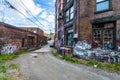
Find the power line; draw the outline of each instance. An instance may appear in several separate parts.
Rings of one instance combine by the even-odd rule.
[[[33,15],[30,10],[26,7],[24,3],[20,0],[20,1],[29,12],[28,13],[33,16],[34,19],[39,22],[39,25],[40,23],[43,27],[47,27],[45,26]]]
[[[33,21],[29,18],[26,18],[37,26],[40,26],[38,24]],[[17,9],[16,10],[20,13],[25,17],[27,16],[21,12]],[[46,31],[45,28],[44,30]],[[42,27],[42,29],[43,29],[43,28]]]
[[[30,10],[26,7],[24,3],[20,0],[22,4],[22,6],[19,2],[19,5],[23,7],[23,8],[28,10],[29,12],[28,11],[29,15],[32,15],[35,20],[39,22],[39,25],[40,23],[43,27],[47,27],[45,26],[33,15]]]
[[[10,6],[10,8],[14,9],[15,10],[21,14],[29,20],[30,21],[36,25],[36,26],[40,26],[39,25],[29,18],[27,18],[28,17],[16,8],[13,6],[8,2]],[[42,29],[44,29],[46,31],[43,27]],[[44,26],[43,24],[42,26]],[[23,7],[23,6],[22,5],[22,7]],[[25,9],[25,8],[24,7],[24,9]]]
[[[39,22],[39,25],[40,23],[43,27],[41,27],[43,30],[47,31],[44,27],[45,27],[47,26],[45,26],[40,22],[39,21],[35,16],[33,16],[33,15],[30,11],[25,5],[22,1],[22,4],[19,3],[19,6],[23,7],[22,8],[26,10],[26,7],[29,12],[27,13],[30,15],[32,15],[35,20]],[[21,14],[25,17],[30,21],[36,25],[40,27],[37,23],[35,23],[32,19],[28,18],[27,17],[26,15],[16,8],[12,5],[11,4],[11,3],[7,1],[8,2],[10,6],[9,7],[15,10]],[[16,3],[15,0],[14,3]],[[17,1],[17,3],[18,3],[18,2]],[[48,13],[47,12],[47,14],[48,14]]]
[[[28,11],[29,15],[32,15],[35,20],[39,22],[39,24],[40,24],[45,27],[47,27],[43,25],[32,13],[28,8],[27,6],[26,8],[26,6],[23,2],[22,0],[19,1],[24,5],[21,7],[25,6],[23,7],[29,11],[29,13]],[[49,23],[50,23],[50,22],[49,21]]]
[[[27,16],[17,9],[15,7],[16,12],[17,11],[25,17],[27,17]],[[37,24],[29,18],[26,18],[37,26],[40,26]],[[44,30],[46,31],[45,28]]]

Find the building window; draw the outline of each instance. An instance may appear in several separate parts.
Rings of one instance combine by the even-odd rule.
[[[110,8],[110,0],[96,0],[96,10],[97,12],[102,11],[109,10]]]
[[[74,15],[74,9],[73,5],[70,9],[70,20],[73,19]]]
[[[99,48],[108,49],[112,49],[110,50],[114,49],[115,45],[114,47],[114,39],[115,41],[114,36],[115,36],[114,33],[114,23],[106,23],[104,24],[99,24],[93,25],[93,48]]]
[[[73,19],[74,17],[74,7],[72,5],[65,13],[65,18],[66,20],[65,21],[67,22]]]
[[[67,31],[66,40],[66,45],[71,46],[73,45],[73,29]]]
[[[65,14],[66,14],[66,22],[70,21],[69,20],[69,10],[67,10]]]

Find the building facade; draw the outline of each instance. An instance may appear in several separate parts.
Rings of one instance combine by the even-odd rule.
[[[40,28],[34,27],[20,27],[23,29],[34,33],[39,35],[44,36],[44,30],[43,32]]]
[[[63,9],[64,5],[63,0],[57,0],[55,4],[56,13],[55,18],[55,22],[56,20],[55,24],[56,28],[55,26],[55,32],[56,30],[55,35],[55,46],[58,47],[63,44],[62,41],[63,38],[64,40],[63,35],[64,35],[64,31],[63,27],[64,29],[63,25],[64,21],[63,20]]]
[[[59,14],[59,5],[61,0],[56,0],[56,26],[55,26],[57,30],[55,30],[57,35],[56,37],[58,38],[58,44],[60,44],[59,40],[62,39],[64,39],[63,42],[60,42],[65,46],[74,46],[74,45],[77,41],[81,41],[85,40],[90,44],[91,44],[93,48],[111,49],[114,50],[118,49],[120,45],[120,8],[119,4],[120,4],[119,0],[83,0],[62,0],[64,4],[63,7],[62,14],[62,18],[60,19],[58,18]],[[59,26],[62,27],[64,33],[63,34],[65,35],[62,36],[59,31]],[[62,26],[59,24],[62,20]],[[59,37],[60,34],[60,39]]]
[[[5,23],[2,23],[1,21],[0,26],[0,52],[1,54],[8,53],[13,53],[20,50],[20,49],[24,47],[28,48],[32,48],[39,47],[47,43],[47,38],[45,36],[37,34],[38,33],[33,33],[33,32],[22,29]]]
[[[77,0],[73,1],[75,0],[56,0],[56,6],[55,4],[56,8],[56,18],[55,22],[56,20],[55,25],[56,23],[55,27],[56,31],[55,29],[56,32],[54,32],[58,35],[55,35],[55,41],[59,41],[57,42],[58,48],[65,46],[63,47],[71,47],[69,48],[73,47],[76,42],[77,42],[78,38],[78,31],[77,27],[79,26],[77,26],[78,22],[77,19],[78,15],[76,14],[78,14],[76,9],[77,7]]]

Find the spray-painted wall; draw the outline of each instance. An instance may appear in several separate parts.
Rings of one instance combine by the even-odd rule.
[[[43,45],[47,42],[47,38],[44,36],[39,35],[31,32],[29,31],[24,30],[10,25],[4,23],[0,23],[0,53],[3,54],[9,54],[14,53],[18,51],[23,47],[31,48],[36,47],[42,46]]]
[[[11,54],[16,52],[20,50],[22,46],[21,44],[22,40],[18,39],[10,39],[6,40],[7,41],[3,44],[2,44],[0,53],[3,54]]]
[[[1,52],[1,54],[11,54],[16,52],[19,47],[18,47],[15,45],[9,44],[7,44],[3,46]]]

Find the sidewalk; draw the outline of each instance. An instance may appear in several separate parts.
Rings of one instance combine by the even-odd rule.
[[[51,51],[52,50],[49,46],[49,44],[48,44],[44,46],[40,49],[34,51],[34,53],[47,53]]]

